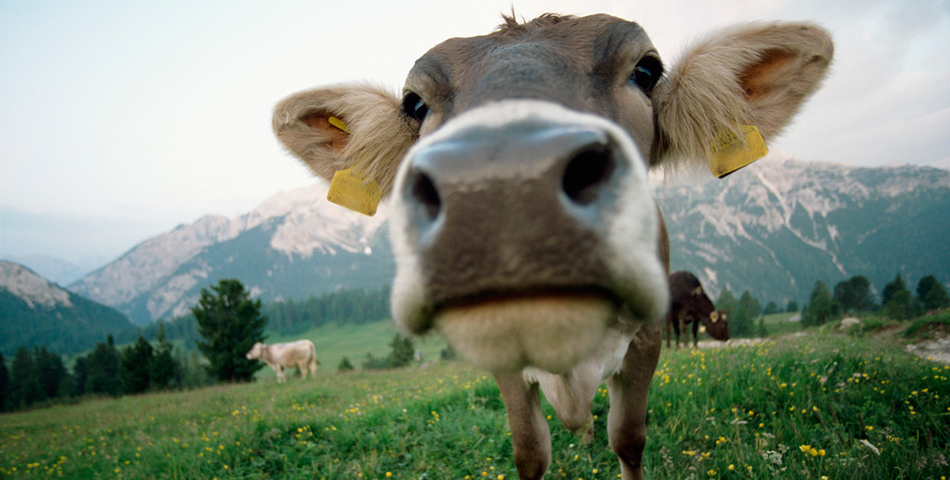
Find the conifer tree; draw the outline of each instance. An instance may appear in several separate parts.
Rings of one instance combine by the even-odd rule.
[[[13,409],[24,408],[36,402],[40,398],[39,387],[35,381],[34,374],[35,368],[33,356],[27,348],[20,346],[15,353],[10,374],[11,378],[10,393],[10,399]]]
[[[401,335],[397,333],[393,338],[390,344],[392,349],[388,359],[389,368],[399,368],[407,365],[411,363],[415,354],[415,348],[413,343],[410,338]]]
[[[884,287],[881,294],[881,305],[884,306],[891,302],[894,298],[894,295],[900,292],[907,291],[904,279],[900,273],[895,278]]]
[[[730,335],[738,337],[752,335],[756,317],[760,316],[762,309],[761,305],[751,294],[748,290],[745,290],[738,301],[734,312],[728,317],[730,321]]]
[[[119,379],[120,361],[119,354],[115,347],[113,337],[109,335],[106,343],[98,343],[95,349],[86,358],[84,367],[86,372],[86,380],[82,390],[86,393],[94,393],[118,396],[121,391],[121,384]]]
[[[69,374],[61,357],[51,352],[45,347],[34,348],[34,370],[32,375],[39,391],[39,400],[53,399],[68,394],[68,388]]]
[[[261,300],[251,300],[243,284],[235,279],[223,279],[215,286],[201,290],[201,297],[198,304],[191,309],[197,321],[199,332],[205,340],[197,343],[199,349],[209,361],[207,368],[208,374],[220,381],[238,382],[251,380],[255,372],[263,367],[263,363],[255,360],[247,360],[246,354],[256,342],[261,342],[266,339],[264,328],[267,322],[267,317],[261,315]]]
[[[154,354],[151,362],[149,366],[149,377],[152,388],[162,390],[168,388],[173,381],[177,378],[181,370],[181,366],[173,355],[173,346],[168,341],[165,334],[164,322],[158,322],[158,331],[156,337],[157,344],[154,349]]]
[[[120,355],[120,378],[122,386],[122,391],[127,394],[143,393],[147,390],[150,384],[150,365],[153,359],[153,350],[149,342],[144,337],[139,336],[135,344],[125,348]]]
[[[819,280],[815,284],[810,295],[809,302],[802,311],[802,323],[805,327],[822,325],[837,315],[839,310],[839,307],[832,294],[825,283]]]
[[[925,312],[950,306],[950,299],[946,290],[942,284],[940,284],[934,275],[929,275],[920,279],[916,291],[920,302]]]
[[[882,306],[885,316],[897,320],[907,320],[911,314],[912,304],[913,299],[909,290],[907,290],[905,283],[901,274],[898,274],[896,278],[885,286],[882,292]]]
[[[5,359],[2,353],[0,353],[0,412],[6,411],[7,398],[9,397],[9,373],[7,368]]]
[[[850,311],[859,312],[869,311],[874,308],[875,304],[869,280],[863,276],[855,276],[847,280],[838,283],[834,289],[834,297],[845,314]]]

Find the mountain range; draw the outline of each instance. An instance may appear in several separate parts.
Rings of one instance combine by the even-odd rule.
[[[761,301],[807,301],[816,279],[830,287],[852,276],[863,275],[879,290],[901,273],[911,289],[922,276],[934,273],[943,283],[950,280],[950,171],[914,166],[859,168],[837,164],[771,159],[754,164],[722,180],[659,188],[656,197],[664,212],[670,234],[672,268],[693,270],[711,293],[727,287],[737,295],[746,289]]]
[[[656,197],[667,221],[671,244],[671,268],[693,271],[713,295],[727,287],[737,294],[747,290],[762,301],[805,301],[816,279],[831,286],[854,275],[865,275],[878,290],[900,272],[909,282],[931,273],[944,282],[950,280],[950,171],[916,166],[861,168],[771,156],[721,180],[707,178],[685,184],[667,183],[656,186]],[[121,311],[137,325],[185,314],[198,299],[200,290],[224,278],[237,278],[262,300],[300,299],[342,289],[377,288],[390,284],[395,266],[388,238],[385,206],[373,217],[362,216],[326,201],[327,185],[320,183],[275,195],[250,212],[233,219],[212,215],[141,243],[120,258],[69,286],[70,290]]]
[[[0,261],[0,350],[9,356],[19,347],[45,346],[58,353],[68,353],[81,351],[98,342],[104,341],[107,335],[119,333],[134,328],[127,317],[114,309],[95,302],[57,286],[24,266],[9,261]]]
[[[387,209],[382,205],[374,218],[361,215],[326,202],[327,186],[321,182],[307,187],[274,195],[252,211],[233,219],[216,216],[208,216],[141,243],[120,258],[71,285],[71,290],[102,303],[114,306],[140,326],[160,318],[168,319],[186,314],[200,296],[200,290],[216,283],[223,278],[236,278],[242,281],[253,296],[272,301],[292,298],[299,299],[340,290],[361,288],[374,289],[388,285],[394,273],[394,262],[386,231]]]

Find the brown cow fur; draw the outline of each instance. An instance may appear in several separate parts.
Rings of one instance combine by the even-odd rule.
[[[756,125],[766,139],[779,134],[788,121],[798,110],[806,97],[818,87],[827,73],[833,54],[832,39],[819,27],[807,24],[772,24],[743,25],[713,33],[689,49],[657,87],[655,104],[659,134],[652,158],[654,163],[665,162],[667,168],[675,166],[678,161],[705,158],[716,137],[725,131],[737,132],[740,124]]]
[[[274,109],[273,128],[280,141],[321,177],[329,180],[336,171],[356,165],[389,193],[400,165],[408,149],[451,130],[442,126],[464,124],[469,112],[504,102],[546,104],[559,111],[597,116],[611,125],[603,131],[623,129],[649,167],[676,166],[686,161],[703,163],[715,137],[745,124],[756,125],[767,140],[778,133],[824,78],[834,53],[830,36],[822,28],[806,24],[749,24],[717,32],[692,46],[651,91],[629,89],[625,78],[611,77],[613,70],[631,72],[637,59],[656,54],[645,34],[624,21],[626,51],[605,54],[615,62],[606,67],[591,57],[591,44],[623,21],[603,14],[580,18],[545,15],[523,25],[510,18],[494,34],[470,39],[451,39],[435,47],[414,67],[405,91],[425,100],[429,114],[416,121],[398,96],[370,84],[337,85],[291,95]],[[541,408],[539,394],[543,389],[563,423],[584,437],[591,435],[590,404],[601,379],[590,375],[606,375],[611,404],[607,430],[625,480],[642,479],[642,456],[646,438],[647,391],[658,361],[662,339],[661,312],[626,301],[608,320],[618,323],[597,325],[606,337],[588,344],[603,347],[621,343],[622,350],[596,351],[555,373],[538,371],[522,350],[492,373],[502,393],[511,427],[515,462],[521,479],[542,479],[551,461],[550,433]],[[402,279],[419,283],[393,289],[394,321],[413,334],[432,328],[435,308],[425,289],[440,285],[437,277],[428,284],[418,279],[418,253],[407,240],[414,225],[402,216],[404,231],[391,233],[403,243],[396,267],[412,271]],[[510,46],[535,41],[534,47],[562,66],[563,78],[581,82],[573,91],[556,83],[562,79],[524,71],[525,65],[506,65],[504,56],[491,57],[492,65],[479,55],[497,45]],[[659,259],[668,274],[669,246],[661,215],[655,252],[647,241],[637,245],[638,252],[651,255],[644,283],[666,285],[655,262]],[[515,292],[495,292],[493,297],[466,296],[454,313],[469,307],[488,313],[513,311],[501,303],[533,305]],[[502,354],[488,341],[472,350],[480,363]],[[643,231],[654,228],[654,216],[642,208],[627,218],[643,219]],[[334,115],[347,123],[352,134],[343,134],[325,120]],[[651,290],[653,295],[637,301],[666,303],[665,291]],[[516,72],[495,70],[492,81],[481,77],[490,67],[501,65]],[[537,312],[524,323],[541,327],[543,320]],[[617,359],[617,371],[594,368]],[[478,319],[463,326],[479,335]],[[653,313],[627,319],[635,308]],[[497,82],[498,78],[527,82],[517,85]],[[412,196],[401,188],[397,204]],[[527,64],[541,57],[520,54]],[[559,295],[560,300],[580,299],[581,295]],[[444,64],[453,75],[439,75]],[[531,317],[531,307],[516,311]],[[555,44],[565,51],[544,50]],[[492,225],[491,214],[480,219]],[[545,38],[547,29],[558,30]]]

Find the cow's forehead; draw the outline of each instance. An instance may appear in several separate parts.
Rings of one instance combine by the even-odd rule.
[[[487,35],[449,39],[434,47],[417,60],[407,79],[406,90],[424,90],[427,101],[440,103],[446,116],[486,102],[506,98],[532,98],[559,99],[568,106],[583,111],[596,110],[596,106],[588,104],[604,93],[597,91],[611,85],[615,77],[626,78],[636,61],[646,53],[656,54],[647,34],[638,24],[608,15],[593,15],[585,17],[544,16],[524,24],[510,23]]]

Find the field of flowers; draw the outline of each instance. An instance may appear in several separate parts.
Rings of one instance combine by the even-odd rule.
[[[0,478],[180,478],[184,479],[269,478],[374,479],[516,479],[504,407],[491,377],[453,361],[396,371],[338,374],[327,368],[317,378],[276,385],[271,378],[254,384],[222,386],[194,391],[86,401],[80,404],[0,416]],[[786,478],[797,479],[945,479],[950,477],[950,367],[906,354],[897,342],[835,333],[831,328],[749,345],[715,349],[665,350],[651,388],[646,466],[648,479]],[[551,420],[554,457],[547,479],[618,479],[619,468],[604,435],[608,398],[603,388],[595,401],[595,441],[585,444]]]

